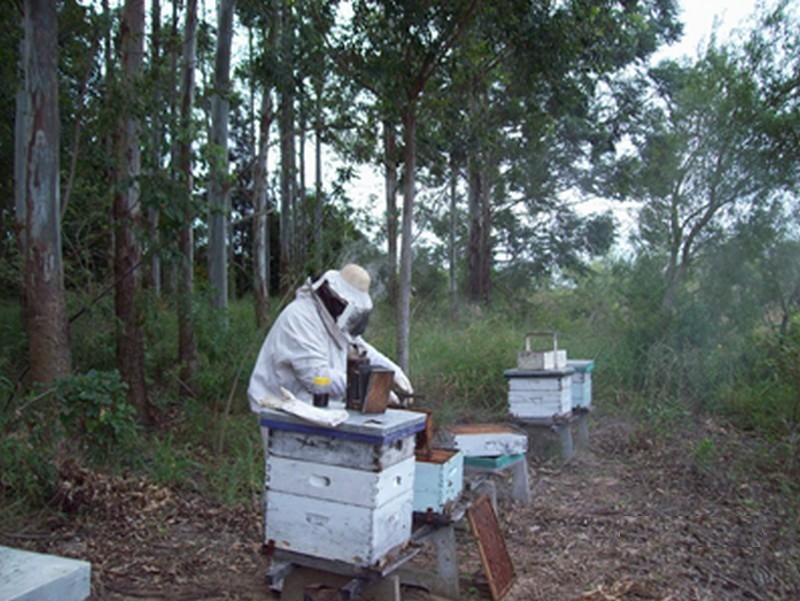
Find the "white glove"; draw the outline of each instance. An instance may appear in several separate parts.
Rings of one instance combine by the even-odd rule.
[[[413,388],[410,381],[399,367],[394,370],[393,385],[395,390],[404,395],[409,396],[413,395]]]
[[[277,399],[273,397],[265,397],[259,400],[259,404],[264,407],[283,411],[319,425],[329,427],[336,427],[348,419],[348,411],[341,409],[333,409],[317,407],[299,400],[289,391],[282,387],[281,388],[282,399]]]

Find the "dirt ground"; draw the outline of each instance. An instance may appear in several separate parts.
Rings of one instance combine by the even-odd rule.
[[[710,423],[697,426],[702,430],[674,443],[654,442],[635,426],[619,419],[591,417],[590,445],[565,462],[557,457],[530,459],[531,503],[500,501],[499,518],[517,579],[504,598],[509,601],[726,600],[800,600],[800,550],[797,516],[776,490],[782,475],[755,475],[745,469],[735,478],[721,475],[687,441],[700,435],[716,461],[735,464],[741,441],[731,444],[733,434]],[[83,559],[92,563],[92,600],[260,600],[276,598],[264,583],[269,560],[261,551],[259,504],[226,508],[195,494],[181,494],[140,480],[102,476],[73,465],[65,467],[62,484],[66,510],[75,510],[70,520],[50,518],[12,532],[0,532],[0,544]],[[465,522],[457,530],[462,600],[491,599],[475,542]],[[403,589],[403,599],[429,599],[421,590]]]

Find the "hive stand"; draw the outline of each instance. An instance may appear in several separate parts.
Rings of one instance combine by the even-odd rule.
[[[456,540],[454,527],[456,521],[463,519],[465,509],[461,508],[453,518],[438,517],[434,522],[425,523],[419,522],[413,534],[409,548],[393,558],[393,562],[380,568],[368,569],[347,564],[284,551],[275,551],[267,576],[267,584],[274,592],[280,592],[281,601],[314,601],[331,598],[346,601],[366,600],[371,601],[400,601],[400,583],[424,587],[436,595],[456,601],[460,598]],[[433,543],[436,556],[436,571],[407,566],[408,562],[419,553],[423,544]]]
[[[503,455],[495,457],[469,457],[465,459],[465,473],[470,480],[470,488],[474,490],[480,487],[483,483],[489,481],[492,475],[510,476],[511,485],[507,495],[510,499],[526,503],[530,502],[530,487],[526,453],[510,455]],[[489,493],[492,497],[492,504],[496,512],[496,488],[494,494]]]

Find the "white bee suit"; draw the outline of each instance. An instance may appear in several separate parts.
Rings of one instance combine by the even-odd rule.
[[[367,357],[372,365],[393,370],[395,375],[395,387],[408,394],[412,393],[411,385],[400,367],[368,343],[359,335],[354,336],[340,327],[340,321],[362,318],[373,308],[368,294],[354,288],[341,279],[338,271],[329,271],[316,284],[309,281],[297,291],[295,299],[280,314],[272,326],[261,348],[249,382],[248,395],[251,408],[256,414],[261,410],[260,399],[267,397],[281,399],[281,387],[301,401],[311,402],[314,378],[320,376],[330,377],[330,398],[334,400],[345,398],[348,350],[353,346]],[[348,308],[335,320],[315,293],[321,283],[339,279],[335,286],[336,291],[347,300]]]

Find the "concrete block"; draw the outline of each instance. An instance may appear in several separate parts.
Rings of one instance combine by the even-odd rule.
[[[82,601],[88,598],[91,592],[90,574],[92,566],[88,562],[51,555],[42,554],[5,547],[0,547],[0,598],[4,601]]]

